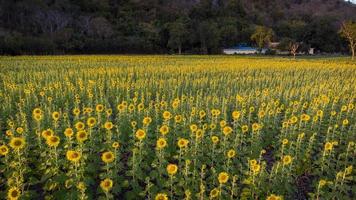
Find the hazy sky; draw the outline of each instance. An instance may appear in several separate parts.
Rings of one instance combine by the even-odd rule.
[[[350,0],[351,2],[356,3],[356,0]],[[345,0],[347,1],[349,0]]]

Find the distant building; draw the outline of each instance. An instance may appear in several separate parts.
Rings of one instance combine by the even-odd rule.
[[[279,49],[280,42],[270,42],[268,46],[269,49],[274,50],[275,50],[276,54],[279,55],[289,55],[290,53],[291,52],[287,50],[283,50]],[[307,50],[301,51],[301,49],[298,49],[297,54],[299,55],[303,55],[307,54],[310,55],[314,55],[315,51],[314,53],[315,48],[308,48]],[[303,46],[303,42],[298,42],[300,48],[301,46],[302,44]]]
[[[277,49],[280,44],[280,42],[270,42],[268,45],[269,48],[272,49]]]
[[[310,55],[314,55],[314,49],[316,48],[309,48],[308,52]]]
[[[258,48],[253,47],[246,45],[242,44],[229,48],[223,49],[223,53],[226,54],[230,55],[237,54],[255,54],[259,53],[259,52]],[[267,50],[268,49],[261,49],[263,50],[260,52],[264,54]]]

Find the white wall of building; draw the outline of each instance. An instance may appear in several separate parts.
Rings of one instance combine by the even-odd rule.
[[[247,50],[231,49],[225,49],[223,50],[224,54],[232,55],[235,54],[254,54],[258,53],[257,50]]]

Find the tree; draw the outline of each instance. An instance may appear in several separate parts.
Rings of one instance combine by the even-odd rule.
[[[292,40],[289,44],[289,48],[290,52],[293,56],[294,60],[296,58],[296,54],[299,47],[299,43],[297,42],[293,42]]]
[[[343,22],[341,26],[340,32],[341,36],[347,39],[348,40],[350,49],[352,54],[352,58],[350,59],[354,60],[355,55],[356,43],[356,23],[351,21],[346,21],[348,22]]]
[[[220,37],[221,37],[220,42],[221,46],[226,47],[232,46],[237,44],[238,42],[238,36],[239,32],[237,26],[236,27],[237,21],[235,18],[229,17],[225,17],[220,19],[219,18],[218,25],[219,23]]]
[[[294,59],[296,58],[296,54],[299,49],[299,48],[302,43],[296,42],[296,40],[286,37],[281,39],[279,45],[277,47],[279,50],[284,51],[289,51],[292,56],[293,54]]]
[[[182,19],[179,19],[172,23],[168,23],[169,38],[167,46],[173,49],[178,49],[178,53],[181,54],[182,50],[182,45],[186,40],[188,32],[187,29],[186,25],[183,21]]]
[[[267,44],[271,41],[274,35],[274,33],[272,29],[267,27],[261,26],[256,26],[255,31],[251,36],[251,40],[255,42],[258,46],[260,50]]]
[[[90,20],[90,24],[89,35],[92,36],[100,38],[107,38],[113,35],[112,25],[111,24],[106,18],[102,17],[97,17]]]
[[[198,25],[198,35],[201,47],[201,51],[205,54],[213,52],[212,51],[217,49],[219,45],[220,35],[218,27],[216,23],[210,20],[205,20]]]
[[[329,53],[341,51],[340,50],[341,44],[341,40],[337,32],[338,32],[338,27],[334,25],[336,25],[336,20],[334,17],[324,16],[320,16],[313,19],[312,22],[307,25],[304,31],[304,35],[302,39],[305,43],[309,44],[314,48],[323,52],[331,52]]]

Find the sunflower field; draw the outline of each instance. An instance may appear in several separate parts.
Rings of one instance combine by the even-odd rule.
[[[219,56],[40,56],[0,57],[0,199],[149,199],[156,200],[179,199],[252,199],[256,200],[297,199],[356,199],[355,165],[356,161],[356,110],[355,106],[356,88],[356,63],[340,59],[309,59],[291,60],[283,58],[275,58]]]

